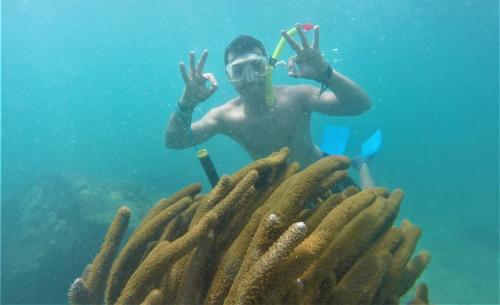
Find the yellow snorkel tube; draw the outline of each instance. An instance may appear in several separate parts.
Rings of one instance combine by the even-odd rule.
[[[276,101],[276,97],[274,96],[272,80],[272,74],[277,62],[279,57],[281,54],[286,43],[286,39],[283,37],[281,37],[272,55],[269,60],[270,67],[270,71],[265,75],[265,92],[266,104],[270,107],[274,107]],[[303,25],[303,30],[308,31],[315,27],[311,24],[307,23]],[[287,31],[287,34],[291,36],[297,33],[296,26]]]

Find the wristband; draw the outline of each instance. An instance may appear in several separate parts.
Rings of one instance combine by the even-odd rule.
[[[323,76],[322,84],[323,83],[328,83],[333,73],[333,71],[332,67],[328,64],[327,63],[327,68]]]
[[[192,118],[192,114],[193,110],[188,108],[182,107],[178,101],[176,104],[176,108],[175,112],[184,122],[187,126],[186,127],[189,133],[192,142],[194,147],[196,148],[196,145],[193,133],[191,128]]]
[[[328,64],[325,72],[323,76],[319,81],[321,84],[321,88],[318,94],[318,99],[328,88],[329,82],[331,77],[333,73],[333,71],[332,67]]]
[[[192,112],[193,110],[194,109],[190,109],[189,107],[182,106],[179,102],[178,100],[177,105],[177,109],[184,112]]]
[[[184,121],[188,121],[190,122],[192,118],[192,111],[182,107],[177,101],[175,113],[176,112]]]

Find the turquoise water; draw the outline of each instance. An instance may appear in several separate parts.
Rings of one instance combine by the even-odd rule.
[[[326,122],[353,128],[348,154],[354,155],[362,140],[378,128],[382,129],[384,141],[382,149],[373,162],[372,170],[377,183],[392,188],[399,187],[405,190],[406,198],[400,215],[421,227],[424,232],[418,247],[430,250],[433,260],[420,280],[429,284],[431,301],[436,304],[499,304],[498,194],[499,190],[498,75],[498,2],[493,0],[447,0],[435,1],[393,0],[315,1],[194,1],[22,1],[6,0],[2,5],[2,239],[12,234],[16,206],[23,191],[41,175],[53,172],[74,172],[112,179],[126,180],[160,194],[167,194],[195,181],[207,183],[191,149],[180,151],[167,150],[163,144],[165,123],[183,89],[177,62],[187,59],[190,50],[210,52],[206,68],[217,75],[220,85],[219,91],[195,112],[196,117],[236,94],[224,77],[223,54],[226,45],[238,34],[249,34],[261,39],[270,53],[279,38],[279,31],[299,22],[312,22],[321,26],[321,49],[334,67],[360,84],[372,98],[373,108],[361,116],[340,118],[317,115],[313,116],[313,136],[317,141]],[[65,300],[65,290],[42,291],[34,284],[24,288],[21,282],[7,284],[2,280],[2,303],[59,303]],[[206,144],[220,173],[231,173],[251,160],[232,140],[217,136]],[[67,287],[78,274],[60,268],[51,279],[56,287]],[[295,83],[282,70],[276,73],[276,84]],[[3,277],[13,270],[2,268]],[[293,55],[288,48],[284,55]]]

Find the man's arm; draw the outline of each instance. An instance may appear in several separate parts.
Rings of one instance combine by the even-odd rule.
[[[335,70],[331,70],[330,77],[325,77],[324,84],[331,90],[326,91],[319,95],[320,89],[309,85],[299,86],[300,89],[305,96],[303,100],[306,101],[306,108],[311,111],[318,112],[330,115],[337,115],[341,116],[358,115],[365,112],[370,109],[371,105],[370,97],[355,83]]]
[[[309,110],[334,115],[356,115],[362,113],[370,108],[370,101],[368,97],[359,86],[329,66],[320,51],[319,46],[319,26],[314,26],[314,39],[312,45],[309,45],[307,38],[301,25],[297,23],[296,28],[303,46],[300,46],[285,30],[281,32],[283,36],[297,55],[291,57],[288,62],[289,76],[296,78],[312,79],[322,84],[322,91],[310,86],[299,86],[301,100],[306,101],[306,105]],[[325,92],[328,87],[333,92]]]
[[[185,83],[185,87],[183,95],[177,103],[177,109],[171,116],[168,123],[165,138],[165,143],[168,148],[181,149],[203,142],[218,132],[219,123],[218,125],[217,115],[218,111],[214,110],[210,111],[199,121],[191,124],[192,118],[192,113],[196,105],[204,101],[214,93],[218,87],[217,81],[212,73],[203,73],[203,68],[209,52],[205,50],[202,54],[200,61],[195,65],[195,56],[194,51],[190,52],[190,57],[189,74],[183,62],[180,63],[180,72]],[[208,81],[210,86],[205,86]]]
[[[192,111],[187,111],[178,110],[173,113],[170,118],[168,124],[165,137],[165,143],[168,148],[177,149],[183,149],[194,145],[195,144],[203,143],[214,135],[220,132],[220,121],[217,114],[218,113],[217,109],[212,109],[198,121],[191,124],[192,115]]]

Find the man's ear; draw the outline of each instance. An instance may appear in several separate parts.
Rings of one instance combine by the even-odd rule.
[[[225,75],[227,80],[231,80],[229,78],[229,76],[226,69],[224,67],[224,73]]]

